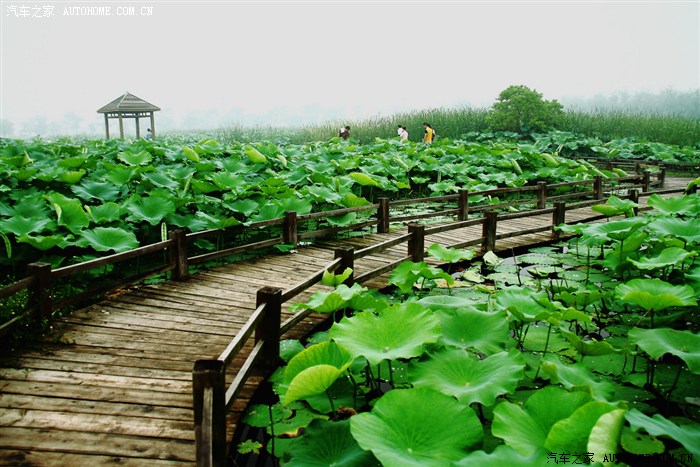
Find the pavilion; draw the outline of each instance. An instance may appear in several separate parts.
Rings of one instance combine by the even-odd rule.
[[[150,118],[150,127],[153,139],[155,136],[155,127],[154,112],[162,110],[160,108],[141,99],[128,92],[97,110],[96,112],[104,114],[106,138],[110,139],[109,124],[109,119],[119,119],[120,138],[124,139],[124,130],[123,119],[130,118],[135,119],[136,129],[136,138],[140,140],[140,118]]]

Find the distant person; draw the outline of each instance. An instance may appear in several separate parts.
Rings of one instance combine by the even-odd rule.
[[[148,128],[147,131],[147,135],[146,133],[145,139],[149,141],[153,140],[153,137],[151,128]]]
[[[401,141],[407,141],[408,139],[408,132],[405,126],[401,126],[399,132],[399,137]]]
[[[349,139],[350,135],[350,126],[344,126],[346,127],[341,127],[338,133],[338,136],[346,140]]]
[[[431,126],[426,122],[424,122],[423,125],[425,131],[424,132],[423,142],[427,144],[431,144],[433,142],[435,133]]]
[[[403,129],[402,125],[398,125],[397,128],[397,133],[400,138],[402,135]]]

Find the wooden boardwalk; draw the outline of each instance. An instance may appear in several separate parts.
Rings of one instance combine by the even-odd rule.
[[[298,253],[270,255],[201,272],[182,282],[172,281],[136,288],[75,312],[54,323],[54,337],[43,342],[40,348],[23,350],[2,357],[0,368],[0,465],[93,466],[99,465],[156,466],[193,465],[195,457],[192,402],[192,368],[196,359],[217,358],[255,308],[255,293],[263,286],[289,288],[333,261],[333,248],[353,246],[357,249],[406,233],[403,229],[384,234],[319,243],[301,248]],[[481,238],[481,225],[426,237],[425,247],[435,242],[447,246]],[[356,263],[356,276],[406,255],[405,244],[375,256],[366,257]],[[520,231],[551,224],[551,214],[499,222],[498,234]],[[510,253],[511,249],[549,240],[550,234],[542,233],[497,241],[497,252]],[[234,419],[244,408],[261,377],[253,377],[234,407]],[[288,337],[301,337],[321,321],[321,317],[313,315]],[[592,215],[590,207],[567,212],[566,221],[572,223]],[[386,285],[386,275],[364,284],[373,287]],[[305,301],[316,288],[303,293],[294,301]],[[292,315],[285,307],[282,321]],[[667,187],[673,187],[674,180],[667,180]]]

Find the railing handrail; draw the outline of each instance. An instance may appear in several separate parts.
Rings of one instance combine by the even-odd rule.
[[[351,230],[377,225],[380,232],[388,230],[389,222],[413,221],[438,216],[451,216],[456,214],[460,220],[465,220],[467,211],[474,213],[524,204],[544,205],[547,199],[556,200],[593,195],[599,200],[603,199],[602,193],[596,191],[596,186],[601,186],[600,176],[592,179],[547,185],[543,182],[523,187],[509,187],[471,192],[461,189],[459,193],[440,196],[386,202],[388,208],[382,213],[381,202],[353,208],[347,208],[301,215],[291,212],[292,216],[238,225],[223,229],[213,229],[199,232],[183,233],[179,241],[171,231],[167,240],[81,263],[50,270],[43,286],[51,285],[56,279],[98,267],[115,264],[122,261],[163,250],[170,250],[170,262],[165,266],[155,266],[126,281],[115,281],[113,289],[108,286],[97,287],[58,301],[53,301],[45,296],[43,314],[49,314],[60,307],[74,304],[79,299],[88,299],[119,287],[133,283],[153,275],[173,271],[175,279],[186,279],[189,274],[189,263],[195,264],[291,241],[296,245],[298,240],[312,238],[345,230]],[[187,256],[188,244],[196,240],[228,233],[242,232],[280,224],[285,229],[294,228],[293,232],[285,230],[283,236],[207,253],[191,256]],[[336,216],[351,212],[367,211],[378,208],[377,219],[359,222],[351,225],[327,228],[299,234],[296,230],[296,221]],[[390,209],[408,205],[453,201],[459,201],[459,208],[415,215],[390,217]],[[468,199],[473,197],[537,191],[538,200],[522,200],[505,203],[468,206]],[[634,185],[626,185],[625,189],[641,187],[644,192],[657,184],[649,181],[649,176],[647,171],[645,176],[635,176],[611,180],[617,183],[634,182]],[[595,190],[548,197],[546,190],[578,185],[593,184]],[[7,297],[29,286],[31,279],[26,279],[30,282],[17,281],[26,285],[17,287],[17,283],[0,289],[0,297]],[[659,175],[659,184],[663,179],[663,170]]]

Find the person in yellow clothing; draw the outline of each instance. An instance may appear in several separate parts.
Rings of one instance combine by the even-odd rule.
[[[425,130],[423,140],[423,142],[427,144],[431,144],[433,142],[434,136],[434,131],[430,125],[430,124],[423,122],[423,126]]]

